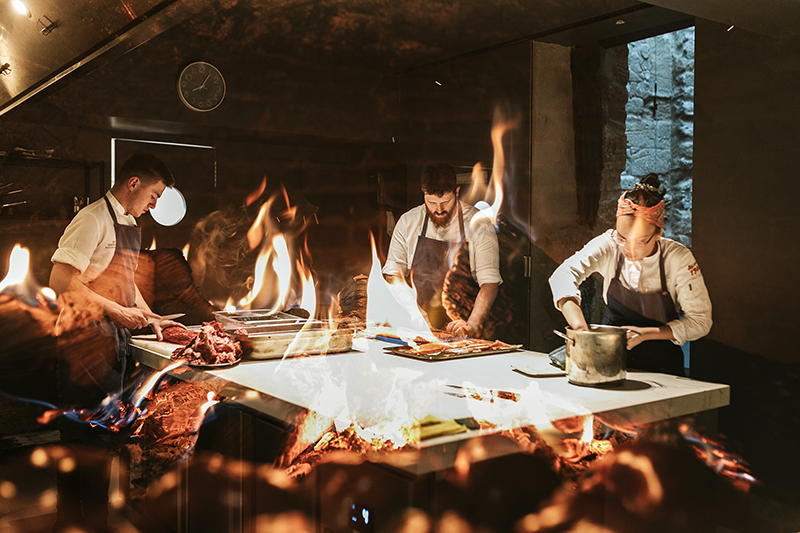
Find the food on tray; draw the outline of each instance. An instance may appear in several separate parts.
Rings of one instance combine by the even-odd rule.
[[[198,334],[199,332],[175,326],[171,326],[162,330],[162,333],[164,341],[185,346],[191,343]]]
[[[433,343],[427,343],[412,347],[403,348],[404,352],[411,355],[453,355],[474,353],[489,352],[503,350],[515,349],[519,347],[518,345],[511,345],[499,340],[491,341],[480,339],[462,339],[451,341],[441,341]]]
[[[203,323],[194,339],[186,346],[176,349],[171,356],[172,360],[186,359],[189,364],[198,366],[232,364],[237,362],[242,352],[240,343],[232,339],[222,328],[217,321]]]

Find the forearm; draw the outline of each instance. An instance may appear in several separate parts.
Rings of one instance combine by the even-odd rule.
[[[79,271],[70,265],[55,262],[51,273],[49,283],[51,288],[59,295],[70,292],[85,300],[98,306],[105,312],[113,311],[119,306],[114,302],[101,296],[93,291],[78,278]]]
[[[578,331],[585,331],[589,329],[588,325],[579,304],[575,299],[570,297],[571,298],[563,298],[558,301],[557,305],[567,321],[571,329]]]
[[[480,327],[483,323],[491,308],[495,300],[498,293],[499,287],[499,283],[484,283],[480,288],[474,304],[473,309],[467,322],[470,327],[474,331],[478,331]]]
[[[667,324],[659,327],[636,327],[634,330],[640,334],[640,341],[653,340],[667,340],[674,341],[675,339],[671,328]]]

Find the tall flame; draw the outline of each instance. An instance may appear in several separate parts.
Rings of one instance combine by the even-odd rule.
[[[474,166],[472,179],[473,184],[469,194],[472,201],[480,200],[478,194],[485,190],[484,201],[492,201],[491,205],[483,208],[472,220],[473,225],[487,219],[494,227],[503,201],[503,182],[505,178],[506,168],[505,156],[502,141],[507,132],[517,127],[517,121],[504,118],[499,111],[496,111],[491,134],[494,155],[491,179],[487,191],[483,184],[483,172],[479,165]]]
[[[287,207],[273,222],[271,211],[277,197],[273,195],[262,205],[256,218],[247,233],[247,239],[250,250],[254,250],[261,246],[255,266],[252,290],[234,306],[243,308],[257,304],[266,308],[271,312],[277,312],[298,303],[310,313],[312,317],[316,314],[317,305],[314,281],[306,262],[310,256],[307,245],[296,251],[292,241],[307,228],[305,221],[298,226],[295,220],[298,210],[296,206],[291,206],[288,193],[284,187],[282,195]],[[262,186],[248,197],[248,202],[255,201],[263,192],[266,182],[262,181]],[[291,234],[283,232],[280,225],[286,223],[292,228]],[[226,310],[231,310],[232,302],[226,305]],[[264,299],[267,303],[261,304]]]
[[[302,294],[300,304],[301,308],[309,312],[309,316],[313,319],[316,315],[317,301],[316,290],[314,280],[311,272],[306,269],[301,261],[298,259],[297,264],[301,276]]]
[[[23,248],[18,244],[14,246],[9,258],[9,268],[6,276],[0,283],[0,292],[8,287],[23,283],[27,274],[30,260],[30,254],[27,248]]]
[[[416,291],[403,281],[396,281],[390,284],[382,277],[380,261],[377,256],[374,238],[370,235],[372,254],[372,264],[367,285],[367,324],[372,325],[390,325],[401,338],[412,339],[419,336],[432,341],[436,339],[422,315],[416,302]]]
[[[9,266],[6,276],[0,283],[0,293],[12,292],[21,300],[31,306],[43,306],[48,307],[52,310],[56,310],[56,293],[48,287],[41,288],[29,274],[30,258],[30,251],[16,243],[9,257]]]

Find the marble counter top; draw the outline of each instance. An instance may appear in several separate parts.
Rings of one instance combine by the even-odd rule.
[[[426,362],[385,353],[384,348],[393,345],[375,340],[355,339],[353,350],[347,353],[280,360],[243,361],[234,367],[215,369],[180,368],[170,372],[183,380],[221,379],[227,384],[226,396],[284,424],[310,409],[337,420],[354,421],[364,427],[379,425],[394,419],[422,418],[431,415],[446,420],[473,418],[490,421],[499,428],[547,424],[553,420],[592,413],[614,425],[637,426],[721,407],[729,404],[729,386],[656,373],[630,371],[624,385],[614,388],[583,387],[570,384],[565,376],[532,378],[515,371],[512,367],[524,366],[546,372],[554,371],[545,353],[524,351],[435,362]],[[172,362],[168,358],[177,345],[157,341],[151,336],[132,339],[133,359],[156,369],[162,369]],[[423,441],[419,448],[437,448],[435,463],[441,465],[441,452],[450,445],[447,454],[455,453],[455,444],[488,433],[477,430]],[[466,391],[455,387],[465,387],[467,392],[477,391],[482,400],[458,397]],[[516,401],[504,399],[491,391],[514,393]],[[426,470],[425,464],[418,464],[417,473]]]

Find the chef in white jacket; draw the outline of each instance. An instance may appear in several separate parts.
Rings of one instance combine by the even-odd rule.
[[[681,244],[663,236],[664,214],[664,194],[659,190],[660,182],[656,174],[649,174],[630,190],[623,193],[618,202],[616,227],[593,239],[556,269],[550,279],[555,305],[563,314],[572,330],[589,330],[580,308],[581,299],[579,286],[591,273],[598,272],[603,278],[603,296],[607,307],[602,323],[628,328],[628,367],[684,376],[681,344],[706,336],[712,327],[711,303],[701,272],[691,251]]]

